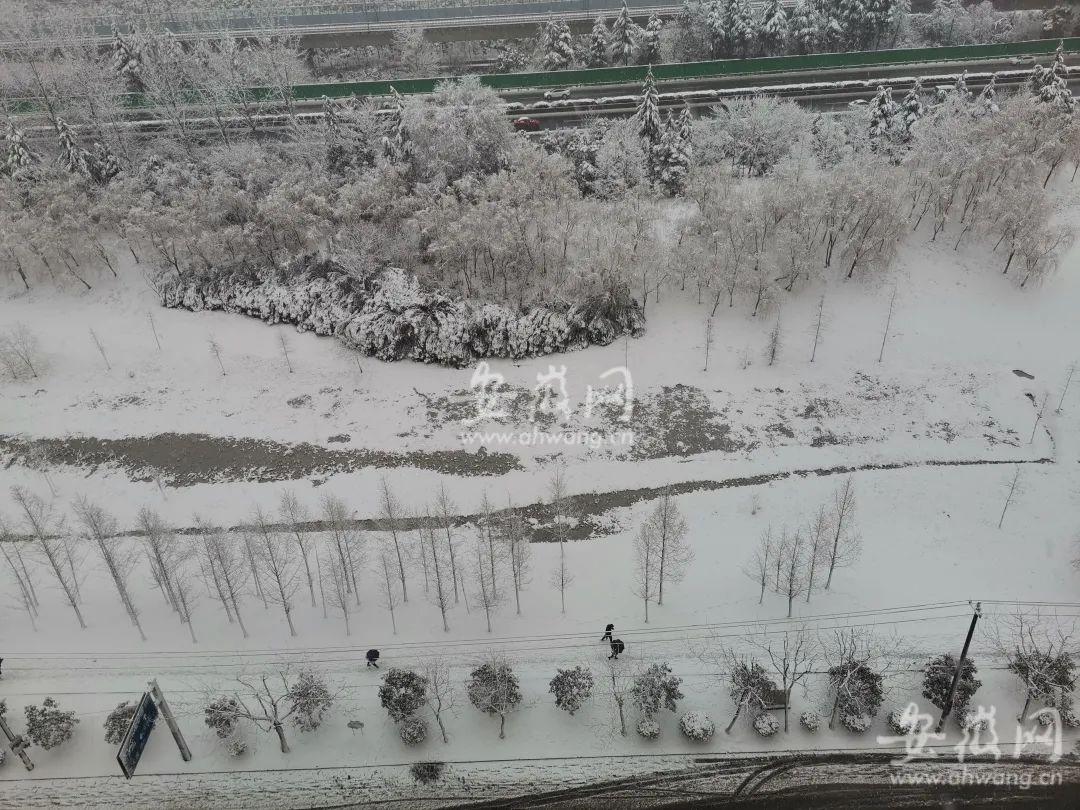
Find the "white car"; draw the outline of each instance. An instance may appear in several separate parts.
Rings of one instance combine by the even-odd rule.
[[[545,100],[565,99],[570,97],[570,89],[565,89],[563,90],[549,90],[544,92],[543,96]]]

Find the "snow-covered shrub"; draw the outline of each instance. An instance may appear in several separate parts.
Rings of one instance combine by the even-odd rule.
[[[555,695],[555,702],[557,706],[573,715],[590,696],[594,685],[594,679],[590,669],[578,666],[570,669],[558,669],[556,674],[549,683],[549,691]]]
[[[417,762],[410,766],[410,773],[416,781],[422,784],[428,784],[439,780],[443,775],[446,769],[446,763],[439,761],[431,761],[427,762]]]
[[[822,720],[820,715],[816,712],[807,710],[800,715],[799,721],[802,726],[807,730],[811,732],[815,732],[820,728]]]
[[[918,721],[915,715],[905,708],[903,709],[895,709],[886,715],[886,722],[890,730],[897,736],[906,736],[916,731],[918,726]]]
[[[646,739],[654,740],[659,738],[661,733],[660,725],[656,720],[646,717],[642,717],[639,721],[636,727],[637,733],[642,737]]]
[[[438,292],[424,292],[401,270],[387,270],[379,277],[362,281],[346,274],[341,266],[330,260],[308,256],[298,260],[286,274],[287,281],[250,274],[228,274],[162,282],[159,293],[164,306],[194,311],[213,310],[246,314],[271,323],[288,323],[323,336],[335,335],[349,347],[383,360],[409,359],[463,367],[485,357],[525,358],[609,343],[626,333],[637,335],[645,331],[641,307],[626,293],[597,293],[572,304],[548,303],[520,312],[495,304],[479,304],[450,298]]]
[[[315,731],[321,724],[325,713],[333,702],[328,686],[320,675],[312,671],[304,670],[298,675],[297,679],[289,689],[288,698],[294,710],[293,722],[301,732]]]
[[[52,697],[46,697],[40,706],[32,705],[25,706],[26,728],[26,736],[35,744],[47,750],[54,748],[68,741],[73,735],[75,726],[80,722],[75,716],[75,711],[62,711]]]
[[[115,745],[120,745],[137,710],[137,705],[128,701],[124,701],[108,714],[104,723],[105,733],[104,740],[108,743]]]
[[[1072,708],[1062,710],[1060,714],[1063,725],[1068,728],[1080,728],[1080,715]]]
[[[227,753],[231,756],[238,757],[244,755],[248,750],[248,742],[239,733],[227,738],[224,742],[224,746]]]
[[[939,709],[943,709],[948,701],[953,678],[956,668],[956,659],[950,654],[944,654],[930,660],[925,667],[923,685],[923,696]],[[963,713],[972,697],[981,685],[981,681],[976,678],[977,670],[971,658],[964,658],[952,709],[959,714]]]
[[[411,716],[406,718],[402,721],[399,733],[402,742],[410,746],[418,745],[426,739],[428,732],[428,725],[426,721],[421,718]]]
[[[768,712],[763,711],[756,716],[753,722],[753,727],[757,733],[763,737],[770,737],[780,730],[781,725],[778,719]]]
[[[672,673],[670,666],[666,663],[651,665],[635,678],[631,691],[632,700],[644,717],[653,719],[660,710],[665,708],[673,712],[677,710],[677,701],[684,697],[680,689],[681,679]]]
[[[984,715],[979,715],[976,711],[968,710],[958,717],[958,723],[961,729],[969,733],[973,733],[985,731],[989,729],[989,719]]]
[[[240,705],[234,697],[223,696],[214,700],[204,708],[204,721],[207,726],[214,731],[218,738],[225,740],[229,738],[237,731],[238,725]]]
[[[840,722],[849,730],[856,733],[862,733],[868,730],[873,724],[873,717],[867,714],[856,714],[844,713],[840,715]]]
[[[379,689],[380,703],[387,711],[392,720],[399,722],[409,717],[426,704],[428,680],[412,670],[392,668],[384,676]]]
[[[680,718],[680,730],[688,739],[698,742],[705,742],[711,739],[715,730],[714,722],[704,712],[696,711],[689,711]]]

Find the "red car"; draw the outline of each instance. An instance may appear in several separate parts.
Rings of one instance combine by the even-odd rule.
[[[519,117],[513,121],[513,127],[517,130],[531,132],[538,131],[541,127],[541,123],[538,119],[527,117]]]

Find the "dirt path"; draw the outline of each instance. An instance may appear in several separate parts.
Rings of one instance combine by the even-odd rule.
[[[569,497],[572,511],[580,517],[578,523],[571,531],[571,538],[577,540],[603,535],[610,531],[596,519],[613,509],[628,507],[642,501],[654,500],[665,494],[678,495],[696,492],[759,486],[775,481],[797,477],[832,476],[861,472],[898,470],[919,467],[968,467],[1022,464],[1053,464],[1053,459],[1045,457],[1032,459],[925,460],[790,470],[713,480],[706,479],[673,483],[668,485],[616,490],[600,493],[585,493]],[[549,517],[545,503],[533,503],[516,507],[526,518],[535,521],[531,536],[532,542],[547,542],[553,540],[550,529],[544,524]],[[351,527],[369,531],[385,531],[391,527],[381,518],[355,518],[348,522]],[[404,518],[395,522],[398,530],[416,530],[421,518]],[[302,523],[302,529],[309,531],[326,531],[329,527],[324,521],[314,520]],[[463,514],[455,517],[454,522],[458,526],[477,522],[479,514]],[[178,527],[174,530],[182,534],[196,534],[196,527]],[[129,530],[117,535],[128,537],[143,536],[141,530]],[[285,531],[291,528],[280,524],[271,524],[271,530]],[[227,531],[241,531],[244,525],[229,526]],[[496,518],[507,513],[505,508],[492,513]],[[26,539],[17,535],[8,537],[13,540]]]
[[[363,449],[330,449],[309,443],[289,444],[267,440],[213,436],[202,434],[163,433],[151,436],[108,439],[86,436],[29,440],[18,436],[0,435],[0,460],[6,468],[16,463],[33,467],[32,451],[40,453],[47,464],[77,466],[93,472],[100,467],[113,467],[124,471],[132,481],[151,481],[159,479],[165,486],[176,487],[240,480],[266,482],[303,479],[314,480],[370,467],[387,468],[407,466],[449,474],[468,476],[500,475],[521,467],[517,457],[509,453],[468,452],[464,450],[398,453]]]

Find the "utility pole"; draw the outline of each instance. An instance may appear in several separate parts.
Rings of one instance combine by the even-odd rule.
[[[959,658],[957,662],[948,697],[935,731],[940,733],[947,718],[950,714],[957,690],[962,671],[963,663],[966,658],[977,622],[981,615],[981,602],[975,604],[974,611],[966,638]]]
[[[8,740],[12,752],[19,756],[23,763],[27,771],[32,771],[35,767],[25,750],[30,745],[21,735],[17,735],[13,733],[2,715],[0,715],[0,730]]]
[[[173,714],[156,679],[150,679],[148,686],[154,701],[166,722],[181,754],[183,761],[187,762],[192,759],[192,755]]]

